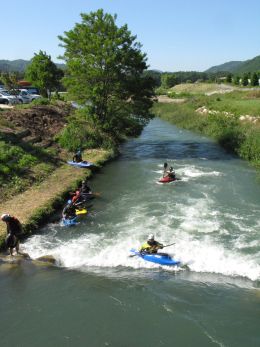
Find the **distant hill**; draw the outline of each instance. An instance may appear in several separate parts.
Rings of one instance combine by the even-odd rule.
[[[27,66],[30,62],[31,61],[21,60],[23,59],[20,59],[12,61],[6,60],[0,60],[0,71],[5,72],[24,72]]]
[[[222,72],[223,71],[240,74],[242,73],[260,71],[260,56],[256,56],[255,58],[244,61],[231,61],[220,65],[214,66],[205,71],[205,72],[210,73]]]
[[[256,56],[256,57],[250,60],[245,61],[242,65],[238,66],[238,67],[235,72],[239,74],[239,73],[250,72],[260,71],[260,56]]]
[[[0,60],[0,71],[3,72],[17,72],[21,73],[25,72],[26,67],[30,64],[30,61],[21,59],[17,59],[19,60],[12,60],[14,61],[6,60]],[[59,68],[63,69],[65,68],[65,64],[56,64]]]
[[[223,71],[229,72],[233,72],[242,65],[243,65],[244,62],[242,61],[231,61],[220,65],[214,66],[206,70],[205,72],[210,73],[222,72]]]

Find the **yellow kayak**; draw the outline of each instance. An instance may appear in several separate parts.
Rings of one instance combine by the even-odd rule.
[[[87,214],[88,211],[86,209],[82,209],[80,210],[76,210],[76,215],[80,215]]]

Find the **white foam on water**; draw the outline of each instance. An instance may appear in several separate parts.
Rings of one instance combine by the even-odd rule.
[[[183,181],[188,181],[191,179],[193,179],[210,176],[216,177],[224,175],[223,174],[223,173],[216,171],[208,171],[205,167],[201,168],[197,166],[189,165],[190,166],[185,166],[178,169],[176,172],[181,177]]]
[[[52,225],[47,235],[36,235],[27,240],[23,246],[24,250],[34,258],[48,254],[53,255],[63,267],[79,269],[81,271],[90,271],[95,268],[103,269],[105,276],[107,268],[127,268],[130,272],[134,269],[149,268],[157,269],[162,266],[144,260],[138,256],[129,257],[131,248],[138,248],[146,239],[148,234],[155,233],[156,239],[167,245],[175,241],[175,245],[163,250],[184,264],[188,264],[190,270],[199,273],[214,273],[234,277],[247,277],[253,281],[260,280],[260,254],[256,252],[252,254],[243,254],[243,249],[247,247],[256,247],[260,244],[256,241],[257,229],[257,222],[253,227],[247,223],[246,217],[240,216],[238,210],[222,212],[218,207],[219,203],[206,191],[200,192],[200,198],[193,198],[187,191],[181,192],[179,196],[167,194],[167,189],[164,189],[165,194],[158,194],[156,201],[151,199],[148,193],[147,197],[136,199],[136,192],[133,192],[133,202],[131,193],[122,196],[105,207],[112,217],[107,221],[105,215],[97,213],[87,218],[88,227],[84,228],[84,222],[73,229]],[[189,179],[195,179],[206,176],[219,177],[222,173],[215,171],[209,171],[205,168],[192,166],[178,165],[176,170],[177,175]],[[154,190],[154,173],[148,178],[152,180],[143,188]],[[122,218],[113,224],[113,215],[117,214],[119,207]],[[170,271],[176,271],[176,267],[163,267]],[[228,220],[227,227],[223,227],[223,219]],[[250,234],[254,235],[253,240],[246,237]],[[66,233],[66,238],[62,233]]]

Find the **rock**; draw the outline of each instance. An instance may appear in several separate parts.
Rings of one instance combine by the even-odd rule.
[[[56,259],[51,255],[44,255],[46,256],[42,256],[35,259],[35,260],[43,262],[47,262],[53,264],[57,263],[56,262]]]

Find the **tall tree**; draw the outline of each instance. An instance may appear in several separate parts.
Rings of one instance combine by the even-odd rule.
[[[248,81],[249,77],[248,73],[244,73],[242,77],[242,84],[243,86],[247,86],[249,82]]]
[[[65,50],[62,59],[66,61],[67,66],[66,75],[63,81],[69,92],[77,103],[86,106],[86,113],[88,118],[93,124],[114,135],[118,133],[137,133],[152,117],[150,110],[154,93],[154,79],[143,74],[147,67],[145,54],[141,52],[141,45],[136,40],[136,36],[132,36],[126,25],[118,28],[115,22],[117,17],[106,13],[100,9],[88,14],[81,14],[82,22],[76,24],[74,28],[60,36],[61,45]]]
[[[31,82],[37,87],[38,87],[42,96],[48,97],[51,91],[56,90],[60,85],[60,81],[63,76],[63,71],[60,69],[52,62],[51,57],[44,52],[40,50],[38,54],[35,54],[32,60],[30,66],[29,64],[26,70],[26,78]]]
[[[259,80],[258,76],[256,72],[255,71],[252,75],[251,80],[251,86],[259,86]]]
[[[10,90],[15,89],[17,88],[18,84],[17,79],[18,81],[18,74],[14,72],[10,73],[6,72],[2,72],[0,78],[4,85],[6,89]]]

